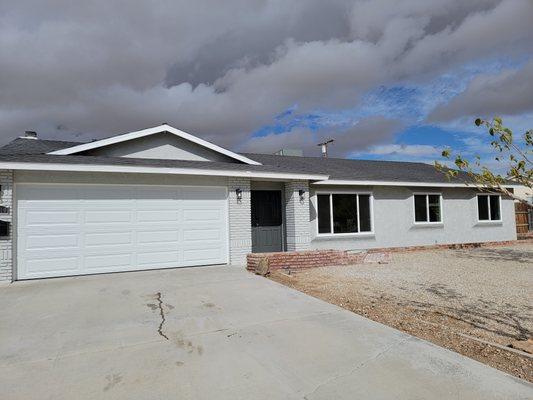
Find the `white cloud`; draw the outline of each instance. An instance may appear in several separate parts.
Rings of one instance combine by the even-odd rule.
[[[484,75],[479,75],[472,80],[464,92],[460,93],[449,102],[435,108],[427,118],[431,121],[445,121],[454,120],[465,116],[489,118],[493,116],[510,115],[515,115],[533,111],[533,61],[516,70],[504,70],[498,74]]]
[[[417,144],[413,145],[401,144],[391,144],[387,145],[374,146],[364,153],[366,154],[375,155],[398,155],[419,157],[436,156],[440,155],[442,150],[430,145],[423,145]]]

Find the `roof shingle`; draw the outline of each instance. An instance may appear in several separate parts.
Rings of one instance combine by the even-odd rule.
[[[450,181],[445,174],[436,170],[433,165],[411,162],[346,159],[314,157],[286,156],[249,153],[243,153],[244,156],[259,162],[264,165],[250,165],[237,163],[151,159],[73,155],[50,155],[46,153],[81,144],[77,142],[17,138],[0,149],[0,161],[9,162],[49,163],[138,166],[173,168],[190,168],[210,170],[218,170],[293,173],[315,175],[329,175],[331,180],[434,183],[449,183]],[[463,182],[469,177],[465,174],[461,174],[454,182]]]

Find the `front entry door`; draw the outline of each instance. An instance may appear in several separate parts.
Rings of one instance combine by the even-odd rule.
[[[256,253],[267,252],[278,252],[283,250],[282,241],[283,241],[282,224],[281,191],[256,191],[252,190],[251,195],[251,209],[252,231],[252,252]]]

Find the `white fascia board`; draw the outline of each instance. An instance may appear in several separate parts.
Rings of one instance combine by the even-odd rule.
[[[47,153],[51,155],[70,155],[89,150],[135,139],[159,133],[168,132],[186,140],[187,140],[229,157],[250,165],[261,165],[261,163],[255,161],[192,135],[166,124],[164,124],[159,126],[138,131],[123,134],[112,137],[78,145],[64,149],[59,150]]]
[[[215,176],[242,177],[270,179],[321,180],[327,179],[328,175],[315,175],[296,173],[263,172],[259,171],[242,171],[213,169],[181,168],[160,167],[138,166],[111,165],[69,164],[39,163],[7,162],[0,162],[0,169],[23,170],[52,171],[83,172],[108,172],[131,173],[165,174],[184,175]]]
[[[446,183],[424,182],[393,181],[378,181],[350,180],[323,180],[321,181],[313,182],[312,185],[338,185],[336,186],[344,185],[348,186],[352,185],[363,186],[398,186],[423,187],[467,187],[472,188],[479,187],[479,185],[462,183]],[[511,188],[517,187],[520,185],[514,185],[510,184],[503,186]]]

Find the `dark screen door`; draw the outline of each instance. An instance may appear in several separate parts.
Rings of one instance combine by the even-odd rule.
[[[251,191],[251,209],[252,231],[252,250],[254,253],[267,252],[278,252],[283,250],[282,242],[283,238],[282,231],[282,216],[281,191],[267,191]]]

